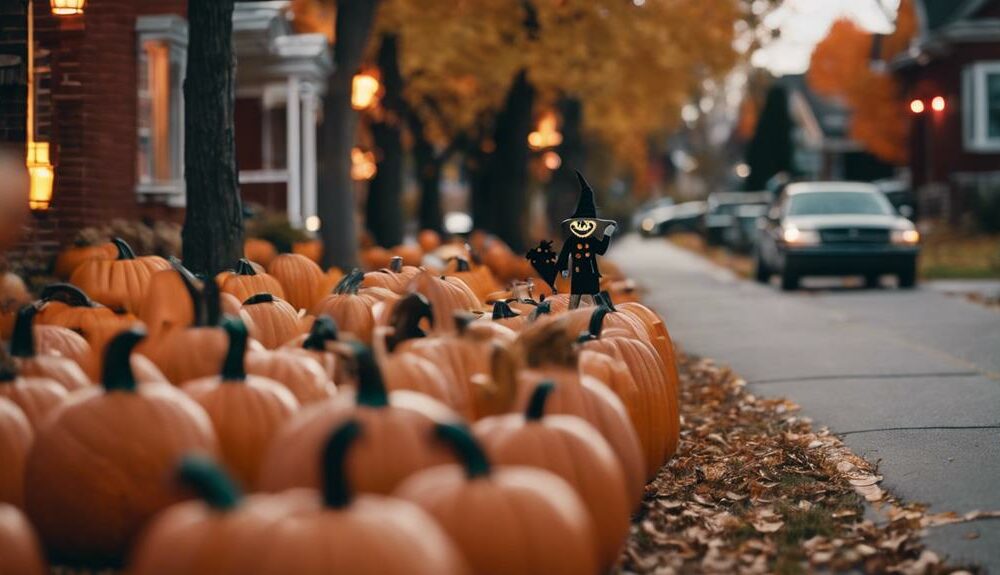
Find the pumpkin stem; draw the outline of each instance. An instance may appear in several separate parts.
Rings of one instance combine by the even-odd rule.
[[[346,456],[353,443],[361,434],[361,425],[355,420],[350,420],[338,427],[331,435],[323,449],[321,465],[323,472],[323,488],[322,493],[324,504],[327,508],[340,509],[345,508],[351,503],[352,495],[348,481],[345,462]]]
[[[202,296],[204,301],[205,326],[216,326],[220,325],[223,315],[220,298],[221,294],[220,289],[214,279],[208,278],[203,282]]]
[[[7,383],[15,381],[19,373],[17,367],[12,358],[2,346],[0,346],[0,383]]]
[[[136,258],[135,254],[130,245],[126,241],[119,237],[114,237],[110,240],[116,247],[118,252],[117,257],[118,260],[132,260]]]
[[[401,273],[403,266],[403,258],[400,256],[393,256],[390,260],[389,270],[394,273]]]
[[[258,274],[250,262],[244,258],[240,258],[237,263],[234,272],[236,275],[247,276],[254,276]]]
[[[507,319],[518,317],[519,314],[515,313],[510,307],[508,303],[502,300],[499,300],[494,303],[492,314],[492,320]]]
[[[181,484],[195,492],[201,500],[214,510],[221,511],[228,511],[236,508],[241,504],[243,497],[238,487],[220,466],[210,458],[200,455],[191,454],[183,456],[177,471],[177,477]]]
[[[325,343],[329,341],[337,341],[339,338],[339,331],[336,323],[329,315],[322,315],[314,320],[309,334],[303,343],[302,348],[317,351],[325,351]]]
[[[191,301],[195,326],[203,326],[206,324],[204,315],[205,311],[203,298],[204,296],[197,286],[196,279],[189,271],[184,268],[176,258],[172,258],[170,262],[173,268],[178,274]]]
[[[546,380],[537,385],[531,395],[528,406],[525,412],[525,417],[527,421],[537,421],[543,418],[545,414],[545,409],[548,399],[556,387],[555,382]]]
[[[354,268],[337,283],[333,290],[333,294],[345,294],[352,295],[357,294],[358,291],[364,278],[364,274],[359,268]]]
[[[10,343],[10,355],[14,357],[27,358],[31,358],[36,355],[33,328],[34,318],[38,311],[36,306],[29,304],[24,306],[18,311]]]
[[[271,303],[275,301],[273,294],[267,293],[259,293],[252,296],[243,302],[242,305],[253,305],[263,303]]]
[[[221,375],[224,382],[244,382],[247,376],[244,365],[244,361],[248,337],[248,331],[244,322],[237,318],[228,318],[222,323],[229,340],[229,346],[223,363]]]
[[[75,285],[67,283],[55,283],[50,284],[43,288],[40,294],[40,300],[45,302],[52,301],[56,301],[67,304],[72,307],[99,307],[99,304],[90,299],[88,295]]]
[[[135,346],[146,337],[145,331],[139,327],[133,327],[118,334],[107,344],[102,382],[105,391],[119,391],[134,392],[137,385],[130,361],[130,355]]]
[[[424,331],[420,326],[420,322],[426,318],[433,328],[434,320],[432,306],[426,296],[417,292],[413,292],[400,299],[394,307],[389,322],[394,328],[392,336],[388,342],[390,352],[399,343],[406,340],[427,337]]]
[[[529,314],[528,321],[533,323],[539,319],[542,315],[546,315],[551,314],[551,301],[543,301],[538,304],[534,310]]]
[[[456,272],[468,272],[472,270],[469,263],[466,259],[456,256],[452,258],[456,263]]]
[[[456,454],[466,473],[467,478],[471,480],[481,477],[488,477],[491,472],[491,465],[485,453],[464,424],[458,423],[439,423],[435,425],[435,435],[447,444]]]
[[[611,310],[602,304],[598,306],[592,314],[588,326],[587,333],[595,339],[600,337],[603,329],[603,325],[605,317]]]
[[[595,298],[598,306],[602,305],[607,308],[612,312],[618,312],[612,300],[611,296],[609,292],[605,290],[600,292]]]
[[[353,351],[357,373],[357,381],[356,404],[376,408],[389,406],[388,395],[380,369],[376,362],[374,355],[369,347],[359,342],[349,342]]]
[[[462,335],[466,332],[468,328],[476,319],[475,315],[465,311],[456,311],[454,314],[454,321],[459,334]]]

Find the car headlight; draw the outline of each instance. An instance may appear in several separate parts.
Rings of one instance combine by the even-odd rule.
[[[893,230],[891,233],[891,240],[893,244],[906,245],[914,245],[918,243],[920,239],[920,235],[918,231],[914,229],[906,229],[902,230]]]
[[[820,236],[818,231],[814,230],[802,230],[794,226],[786,226],[782,232],[782,238],[787,244],[794,245],[814,245],[820,243]]]
[[[655,227],[655,222],[652,218],[647,218],[642,220],[641,225],[642,229],[647,232],[652,232]]]

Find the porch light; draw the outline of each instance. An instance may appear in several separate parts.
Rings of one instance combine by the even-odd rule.
[[[33,210],[46,211],[50,206],[53,191],[54,171],[49,159],[49,142],[29,142],[26,163],[29,173],[30,186],[29,197],[29,207]]]
[[[560,155],[556,152],[550,150],[543,154],[543,162],[546,168],[553,171],[557,169],[561,166],[562,162]]]
[[[922,114],[925,110],[925,106],[922,100],[915,99],[910,102],[910,110],[915,114]]]
[[[380,88],[379,80],[375,76],[365,73],[354,75],[352,83],[352,98],[351,96],[352,107],[357,110],[363,110],[371,108],[376,102],[378,92]]]
[[[936,112],[941,112],[945,110],[946,106],[946,101],[944,97],[940,96],[937,96],[932,99],[931,108]]]
[[[531,148],[537,150],[559,146],[562,142],[563,138],[561,133],[557,129],[558,120],[554,113],[548,111],[539,121],[537,129],[529,134],[528,139],[528,143]]]
[[[50,0],[50,5],[52,14],[58,16],[66,16],[83,15],[87,0]]]

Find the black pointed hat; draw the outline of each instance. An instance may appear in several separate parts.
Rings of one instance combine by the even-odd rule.
[[[594,195],[594,191],[581,173],[577,171],[576,173],[581,187],[578,203],[575,211],[569,219],[584,218],[597,218],[597,213]]]

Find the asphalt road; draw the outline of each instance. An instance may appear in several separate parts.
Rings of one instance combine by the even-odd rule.
[[[661,239],[619,238],[609,256],[646,289],[645,301],[665,316],[672,337],[687,351],[729,364],[749,382],[755,394],[785,396],[802,406],[804,414],[842,436],[854,452],[878,463],[886,488],[909,501],[929,503],[932,511],[1000,510],[1000,313],[925,286],[913,290],[844,288],[826,281],[822,287],[787,293],[743,279]],[[1000,575],[1000,520],[985,520],[930,529],[927,541],[933,550],[957,563],[975,562]]]

